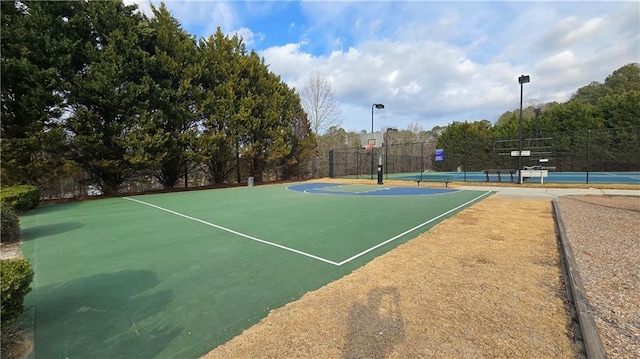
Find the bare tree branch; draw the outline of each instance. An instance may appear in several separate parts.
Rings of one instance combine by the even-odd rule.
[[[308,76],[305,80],[300,95],[303,109],[307,114],[313,133],[317,136],[332,126],[340,126],[342,121],[342,112],[333,95],[331,83],[329,79],[325,74],[316,71]]]

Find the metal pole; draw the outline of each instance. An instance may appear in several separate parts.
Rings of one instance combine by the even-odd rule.
[[[520,81],[520,100],[519,123],[519,142],[518,165],[518,183],[522,184],[522,174],[521,176],[522,164],[523,132],[523,121],[522,116],[523,108],[522,110],[523,104],[523,83],[524,82]]]
[[[356,175],[356,179],[359,179],[359,176],[361,167],[360,154],[360,148],[357,148],[356,151],[356,168],[357,166]]]
[[[384,143],[383,144],[385,148],[385,179],[388,179],[388,130],[387,129],[386,136],[387,138],[386,138]]]
[[[586,178],[586,183],[589,184],[589,180],[590,164],[590,156],[591,136],[591,130],[588,130],[588,135],[587,154],[587,159]]]
[[[538,138],[539,134],[539,118],[541,111],[541,109],[537,107],[535,108],[534,108],[536,123],[536,138]]]
[[[464,147],[464,163],[463,161],[464,169],[464,182],[467,182],[467,146],[468,136],[469,135],[465,134]]]
[[[334,178],[334,151],[333,149],[329,151],[329,176],[330,178]]]
[[[421,161],[421,169],[420,167],[421,172],[420,177],[420,181],[424,180],[423,179],[424,165],[424,142],[421,142],[421,157],[420,155]],[[412,151],[413,153],[413,150]]]
[[[185,163],[184,176],[184,184],[185,188],[188,188],[188,165],[189,164]]]
[[[374,125],[374,110],[375,104],[373,104],[371,110],[371,133],[373,133]],[[373,167],[374,167],[373,150],[371,152],[371,180],[373,180],[373,176],[374,172]]]
[[[379,185],[383,185],[383,162],[382,153],[379,149],[378,154],[378,158],[377,177],[377,184]]]
[[[389,140],[389,132],[391,131],[395,132],[399,130],[396,128],[387,128],[385,133],[385,137],[383,143],[383,144],[385,151],[385,165],[384,163],[385,171],[385,179],[388,179],[388,162]]]
[[[521,173],[522,167],[522,158],[523,136],[523,117],[522,119],[523,111],[523,83],[530,83],[530,75],[521,75],[518,79],[520,86],[520,103],[519,126],[519,140],[518,163],[518,182],[522,184],[522,177]]]

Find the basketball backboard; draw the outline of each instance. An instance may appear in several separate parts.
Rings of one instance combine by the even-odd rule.
[[[383,133],[381,132],[372,132],[374,133],[369,133],[361,134],[360,137],[360,143],[361,141],[360,147],[364,149],[366,145],[373,145],[374,148],[381,148],[383,145]]]

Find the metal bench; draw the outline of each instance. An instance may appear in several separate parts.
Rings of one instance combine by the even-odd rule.
[[[448,188],[448,183],[452,182],[452,178],[451,176],[441,175],[421,175],[416,178],[416,181],[418,185],[419,186],[421,182],[442,182],[445,184],[445,188]]]
[[[510,177],[510,182],[514,182],[514,175],[517,175],[517,170],[513,169],[488,169],[483,171],[486,177],[486,182],[489,182],[490,178],[490,175],[497,175],[498,181],[498,182],[502,182],[502,175],[507,175],[507,173]]]

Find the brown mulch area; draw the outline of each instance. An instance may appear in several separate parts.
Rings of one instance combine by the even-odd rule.
[[[593,316],[605,350],[609,358],[640,358],[640,197],[622,196],[568,196],[558,198],[558,203],[565,229],[567,240],[571,246]]]
[[[17,359],[26,358],[33,349],[33,342],[29,339],[30,335],[27,330],[23,328],[28,326],[22,323],[21,323],[15,323],[6,328],[2,328],[1,355],[2,359]]]
[[[572,336],[571,320],[565,298],[560,261],[550,200],[488,198],[436,226],[428,232],[369,263],[341,279],[305,295],[299,300],[272,311],[264,320],[208,354],[204,358],[299,358],[306,357],[343,358],[479,358],[575,358],[577,353]]]

